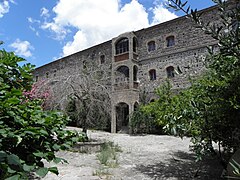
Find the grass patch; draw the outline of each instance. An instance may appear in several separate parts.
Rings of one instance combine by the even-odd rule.
[[[100,153],[97,156],[97,157],[101,164],[107,166],[111,168],[114,168],[118,166],[118,154],[116,153],[121,152],[122,152],[121,148],[117,145],[113,145],[115,144],[112,142],[108,142],[104,143],[101,147]]]

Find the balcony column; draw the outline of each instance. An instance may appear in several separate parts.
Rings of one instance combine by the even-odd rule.
[[[111,116],[111,133],[116,133],[116,109],[115,104],[114,106],[112,102]]]
[[[131,117],[130,116],[134,111],[134,104],[132,103],[130,104],[129,105],[129,117]],[[132,129],[131,122],[130,118],[129,119],[128,125],[129,127],[129,134],[130,134],[134,133],[132,132],[133,130]]]

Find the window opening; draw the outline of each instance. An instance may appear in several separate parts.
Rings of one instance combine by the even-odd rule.
[[[155,69],[151,69],[149,72],[150,81],[151,80],[156,80],[156,70]]]
[[[174,71],[174,67],[172,66],[170,66],[166,68],[167,74],[168,79],[169,78],[173,78],[175,76]]]
[[[129,50],[129,42],[128,38],[124,38],[120,40],[119,40],[116,45],[116,54],[121,54],[125,52],[128,52]]]
[[[174,36],[170,36],[166,38],[167,43],[167,47],[170,47],[175,45],[175,40]]]
[[[100,63],[103,64],[105,63],[105,55],[101,55],[100,58]]]
[[[137,52],[137,39],[135,38],[133,38],[133,52]]]
[[[148,44],[148,50],[149,52],[157,50],[156,49],[155,41],[150,41]]]

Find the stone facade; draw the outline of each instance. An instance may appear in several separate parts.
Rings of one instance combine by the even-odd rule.
[[[93,61],[107,71],[109,71],[109,78],[103,84],[109,91],[111,102],[111,113],[112,117],[111,126],[111,132],[115,133],[128,125],[128,115],[131,114],[139,103],[139,94],[141,89],[144,89],[150,94],[149,101],[156,98],[154,94],[154,89],[160,85],[168,78],[169,78],[175,90],[180,90],[189,86],[189,76],[198,76],[204,69],[204,62],[207,52],[207,46],[218,43],[210,37],[204,34],[201,30],[196,28],[193,22],[185,16],[167,22],[133,32],[128,32],[120,35],[111,40],[76,53],[45,65],[36,69],[34,73],[36,80],[44,79],[48,79],[53,87],[55,92],[59,92],[64,89],[62,82],[67,80],[68,76],[73,75],[77,75],[84,67],[85,63]],[[204,22],[217,22],[217,7],[211,7],[202,11]],[[60,97],[55,97],[56,102],[59,102]],[[64,109],[64,103],[59,107]]]

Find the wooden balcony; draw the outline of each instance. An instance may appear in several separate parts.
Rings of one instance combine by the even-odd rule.
[[[129,52],[126,53],[117,55],[114,57],[115,62],[117,62],[127,60],[129,59]]]

